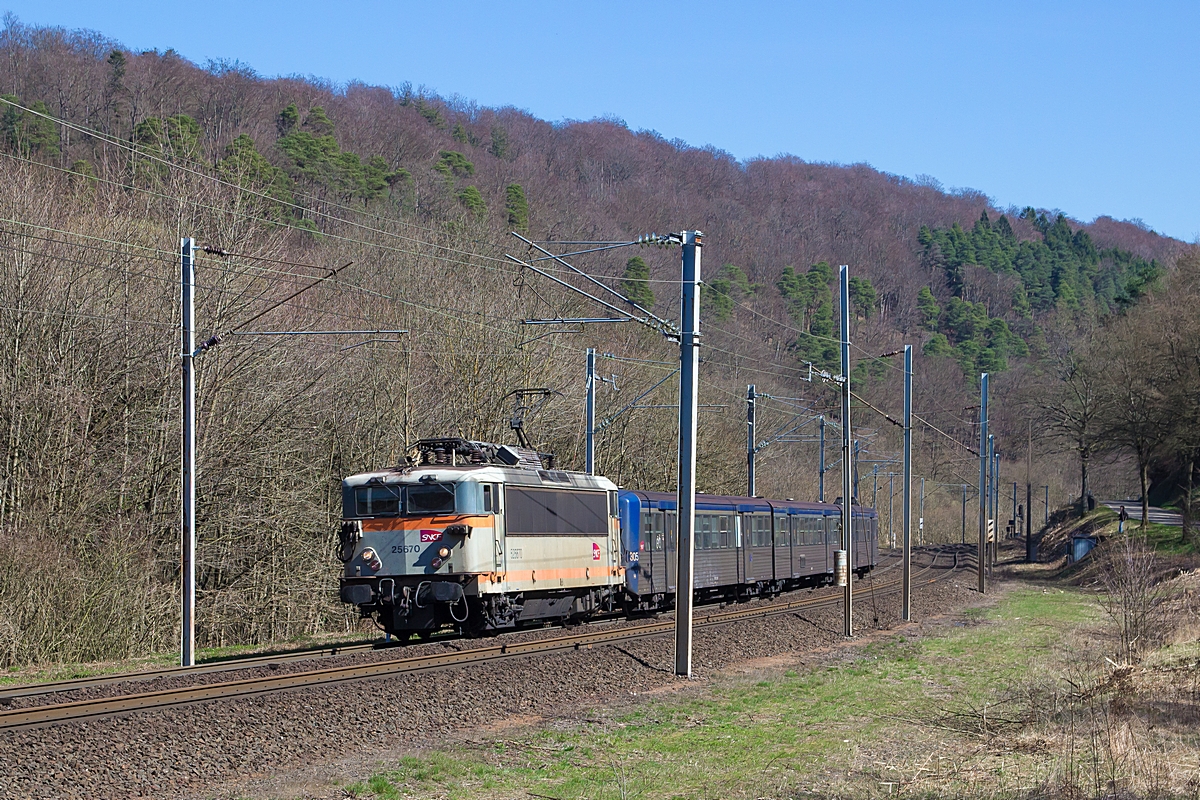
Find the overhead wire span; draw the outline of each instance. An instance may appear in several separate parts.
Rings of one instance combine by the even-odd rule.
[[[968,445],[962,443],[954,437],[935,426],[931,423],[915,414],[913,414],[913,418],[951,441],[963,449],[971,453],[979,458],[979,452]]]
[[[898,421],[885,412],[873,405],[857,394],[851,391],[851,397],[857,400],[861,403],[884,417],[888,421],[894,425],[903,428],[904,426],[902,422]]]
[[[512,235],[516,238],[526,243],[529,247],[542,252],[545,256],[588,280],[594,285],[609,293],[619,300],[624,302],[645,315],[644,324],[648,324],[650,320],[654,320],[660,327],[660,332],[671,332],[678,333],[674,324],[662,319],[644,307],[592,277],[587,273],[577,268],[562,257],[553,254],[514,231]],[[625,313],[609,304],[596,298],[591,298],[619,312]],[[532,262],[524,265],[544,275],[545,273],[532,266]],[[637,242],[630,242],[621,246],[632,246]],[[506,255],[509,259],[523,263],[518,260]],[[592,296],[580,291],[586,296]]]
[[[445,308],[412,301],[396,295],[391,295],[352,284],[330,279],[328,285],[340,291],[350,291],[366,294],[441,314],[459,316],[466,314],[494,320],[511,322],[511,318],[478,311]],[[177,262],[178,254],[171,251],[96,237],[90,237],[70,231],[13,220],[0,220],[16,224],[29,225],[43,231],[83,237],[120,246],[127,245],[163,254],[165,257],[128,254],[119,250],[108,250],[91,244],[86,247],[99,251],[173,264]],[[264,277],[260,274],[234,269],[217,261],[205,262],[204,268],[246,277]],[[67,246],[85,246],[49,238],[14,232],[15,236],[33,238]],[[205,251],[215,255],[221,253],[232,258],[265,258],[230,252],[210,247]],[[315,265],[282,259],[268,259],[275,263],[313,269],[323,269]],[[311,278],[314,276],[277,270],[263,269],[265,273],[302,278]],[[49,254],[40,254],[45,257],[79,265],[104,267]],[[176,283],[177,278],[141,273],[135,273],[140,277]],[[241,294],[228,289],[196,283],[198,288],[230,294]],[[317,309],[299,304],[289,303],[294,308],[332,313],[324,309]],[[351,315],[351,318],[371,321],[368,317]],[[435,256],[423,256],[444,261],[448,260]]]
[[[179,284],[177,278],[140,271],[131,271],[116,265],[107,265],[98,261],[84,261],[50,253],[43,253],[20,249],[10,245],[0,244],[0,249],[16,252],[29,252],[39,257],[62,263],[84,267],[90,270],[101,270],[124,276],[135,277],[175,285]],[[288,301],[287,306],[296,310],[309,311],[348,320],[372,322],[368,316],[350,314]],[[242,296],[246,292],[208,284],[194,283],[197,288],[225,295]],[[156,257],[139,255],[132,257],[147,260],[163,260]],[[218,270],[250,277],[260,277],[232,270]],[[263,297],[246,298],[251,301],[262,301]],[[130,255],[113,251],[100,250],[119,255]],[[68,246],[75,246],[66,242],[56,242]],[[90,249],[100,249],[91,245]],[[400,299],[395,302],[405,302]]]

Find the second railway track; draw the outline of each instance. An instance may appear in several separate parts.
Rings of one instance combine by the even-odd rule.
[[[674,630],[674,620],[663,620],[605,631],[592,631],[533,641],[495,644],[447,653],[413,656],[372,663],[337,666],[282,675],[270,675],[246,679],[43,705],[0,712],[0,730],[13,731],[217,700],[260,695],[316,686],[458,667],[507,659],[587,649],[643,638],[665,635]],[[751,619],[834,605],[842,602],[839,593],[767,605],[757,605],[697,614],[694,619],[695,628],[704,629]],[[958,568],[959,553],[935,553],[932,562],[913,574],[913,587],[935,582],[937,578],[925,578],[942,556],[951,555],[954,562],[946,566],[950,575]],[[902,585],[899,578],[859,589],[854,593],[859,598],[896,591]],[[291,660],[286,656],[274,658],[275,662]],[[253,661],[270,663],[269,656]],[[249,666],[244,661],[236,667]]]

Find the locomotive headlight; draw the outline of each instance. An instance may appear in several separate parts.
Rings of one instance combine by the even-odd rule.
[[[438,556],[443,559],[448,558],[451,552],[448,547],[442,546],[438,551]]]
[[[377,556],[374,550],[368,547],[364,549],[361,553],[361,558],[366,562],[371,562],[376,560]]]

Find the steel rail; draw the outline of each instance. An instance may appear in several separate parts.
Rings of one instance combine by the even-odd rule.
[[[327,657],[399,646],[398,642],[391,645],[373,642],[358,642],[341,645],[332,645],[289,652],[266,653],[208,662],[191,666],[177,666],[139,672],[112,673],[33,684],[22,685],[0,691],[0,705],[5,705],[13,699],[72,691],[125,682],[145,682],[167,677],[198,675]]]
[[[399,638],[391,642],[371,641],[329,645],[292,651],[264,653],[216,660],[190,666],[176,666],[137,672],[111,673],[32,684],[26,684],[0,690],[0,708],[15,699],[74,691],[119,683],[149,682],[161,678],[208,674],[321,658],[407,646],[408,642]],[[893,559],[880,563],[872,573],[878,576],[895,568],[900,563]],[[458,640],[460,636],[450,635],[417,643],[422,644]],[[619,617],[597,617],[594,622],[611,621]]]
[[[374,663],[333,667],[279,676],[269,676],[126,695],[36,706],[0,712],[0,730],[18,730],[124,714],[141,710],[172,707],[220,699],[254,696],[301,688],[450,668],[531,655],[575,651],[621,642],[670,634],[674,629],[673,619],[609,631],[590,632],[527,642],[499,644],[453,652],[411,657]],[[835,594],[785,603],[715,612],[697,617],[695,627],[710,628],[752,618],[767,618],[806,608],[816,608],[841,603],[841,597]],[[898,579],[881,586],[869,586],[859,589],[857,594],[889,593],[902,585]],[[935,568],[940,553],[935,553],[932,562],[919,573],[924,574]],[[951,573],[959,566],[956,556]]]

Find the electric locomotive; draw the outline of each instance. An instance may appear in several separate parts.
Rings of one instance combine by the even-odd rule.
[[[404,466],[346,477],[342,482],[343,510],[338,556],[345,564],[340,593],[343,601],[358,606],[364,616],[373,616],[388,633],[426,635],[447,625],[466,631],[498,630],[533,622],[585,619],[599,611],[619,609],[624,593],[624,572],[620,550],[617,487],[607,478],[553,469],[553,457],[529,449],[450,438],[420,440]]]

